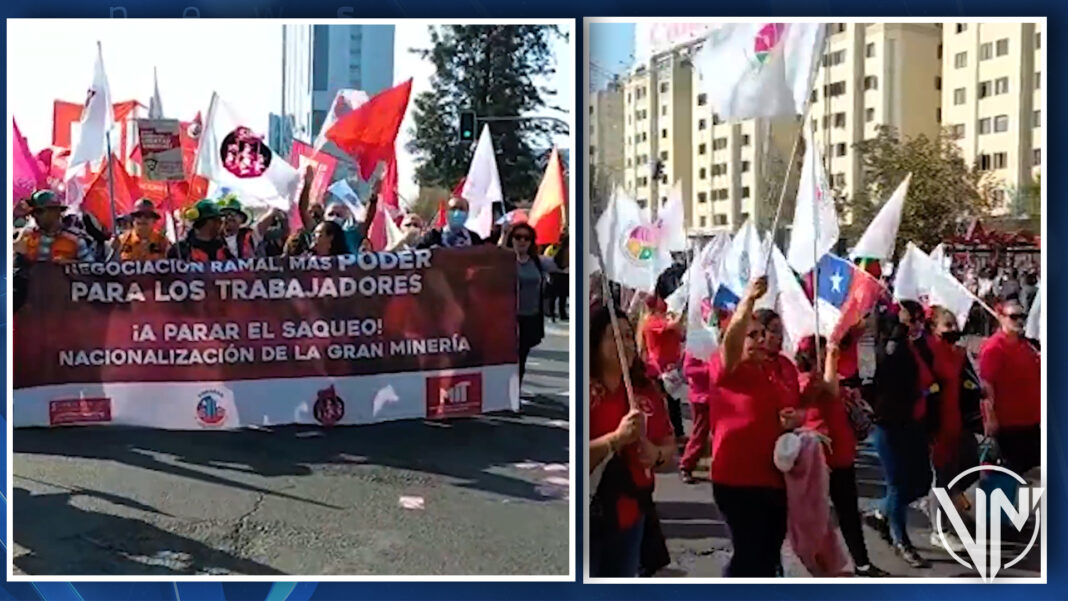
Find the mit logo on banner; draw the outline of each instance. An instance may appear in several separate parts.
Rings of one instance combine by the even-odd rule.
[[[439,419],[452,417],[476,415],[482,413],[482,378],[480,373],[471,373],[427,378],[427,419]]]

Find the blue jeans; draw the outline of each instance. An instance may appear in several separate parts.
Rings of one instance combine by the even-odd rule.
[[[591,539],[590,546],[590,576],[596,578],[604,578],[637,577],[640,566],[642,541],[646,518],[643,514],[635,525],[626,530],[615,531],[604,540]]]
[[[903,425],[888,426],[878,425],[874,428],[873,442],[885,473],[886,485],[886,495],[878,508],[888,518],[891,534],[895,543],[911,545],[906,528],[907,515],[909,504],[927,494],[933,478],[927,439],[923,424],[916,422],[910,422]]]

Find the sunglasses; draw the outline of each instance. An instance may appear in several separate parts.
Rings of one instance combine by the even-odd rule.
[[[515,235],[517,236],[513,236],[513,240],[518,241],[527,241],[527,242],[531,241],[531,237],[530,236],[522,235]]]
[[[1020,321],[1027,319],[1027,313],[1007,313],[1003,315],[1010,319]]]

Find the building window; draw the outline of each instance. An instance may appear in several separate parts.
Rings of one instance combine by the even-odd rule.
[[[660,155],[660,159],[664,161],[668,160],[669,155],[668,151],[661,151]]]
[[[951,126],[951,135],[958,139],[962,139],[965,135],[965,124],[955,124]]]
[[[845,62],[845,50],[839,50],[834,52],[822,55],[822,67],[828,67],[835,66]]]
[[[637,203],[640,208],[644,209],[647,205],[648,204],[646,199],[639,199],[638,198]]]
[[[845,186],[846,180],[844,173],[837,173],[832,175],[831,182],[832,186],[837,188],[841,188]]]
[[[876,90],[878,82],[876,76],[865,76],[864,81],[863,79],[864,90]]]
[[[701,229],[707,227],[707,217],[705,216],[700,216],[699,221]]]
[[[724,214],[715,214],[714,217],[714,224],[717,226],[723,226],[727,225],[727,216]]]
[[[707,95],[703,93],[697,96],[697,102],[698,106],[703,106],[707,104]]]
[[[627,104],[632,103],[632,95],[629,91],[627,94]]]
[[[699,171],[699,179],[703,179],[702,180],[707,178],[707,169],[702,167]]]
[[[991,85],[989,81],[979,82],[978,91],[978,98],[982,99],[990,96]]]
[[[705,192],[699,192],[697,196],[698,196],[698,202],[703,204],[708,202],[707,201],[707,193]]]
[[[1032,127],[1041,127],[1041,110],[1036,110],[1033,112],[1032,123]]]
[[[865,50],[865,54],[866,58],[875,58],[875,43],[867,43]]]
[[[746,147],[750,145],[750,137],[747,133],[742,136],[742,147]]]
[[[698,154],[701,155],[705,155],[707,151],[707,147],[706,144],[700,144],[698,148]]]
[[[648,132],[642,132],[642,142],[647,142],[648,138]]]
[[[1041,149],[1033,149],[1033,166],[1037,166],[1041,165]]]
[[[667,92],[669,88],[669,84],[668,82],[664,82],[660,84],[660,93],[667,93]]]
[[[846,82],[843,81],[833,83],[828,86],[824,86],[824,97],[833,97],[845,94],[846,90]]]
[[[846,23],[834,23],[830,25],[832,33],[844,33],[846,30]]]
[[[982,154],[977,157],[976,161],[978,169],[983,170],[989,170],[991,167],[991,156],[986,154]]]
[[[723,137],[721,138],[717,138],[713,140],[713,150],[724,150],[727,146],[727,138]]]
[[[720,163],[713,165],[713,175],[719,176],[727,174],[727,163]]]
[[[842,157],[846,156],[847,152],[847,145],[844,143],[836,143],[835,146],[835,157]]]
[[[668,136],[668,130],[666,129],[662,129],[662,139],[666,139]]]
[[[967,65],[967,52],[960,52],[955,55],[954,60],[954,64],[955,68],[965,68]]]
[[[1035,73],[1034,84],[1034,89],[1037,89],[1036,90],[1041,88],[1041,72],[1037,72]]]
[[[1041,48],[1041,32],[1036,32],[1035,37],[1035,49],[1037,50]]]
[[[810,98],[810,102],[816,102],[818,99],[818,91],[814,88],[811,92]]]
[[[662,105],[661,110],[661,116],[666,116],[668,111],[668,107],[666,105]]]
[[[954,90],[953,99],[954,105],[961,105],[965,104],[966,100],[966,88],[958,88]]]
[[[865,123],[873,122],[875,118],[875,110],[872,108],[867,108],[865,111]]]
[[[995,87],[994,94],[1000,95],[1008,93],[1009,89],[1009,81],[1008,77],[1002,77],[995,80]]]
[[[749,171],[751,167],[751,163],[748,161],[742,161],[741,166],[741,173],[745,173]]]
[[[846,115],[844,112],[840,112],[833,115],[834,123],[834,127],[841,129],[846,127]]]
[[[811,121],[811,126],[812,132],[816,132],[818,127],[818,121],[815,117]]]
[[[703,119],[700,119],[698,123],[698,128],[699,130],[703,130],[707,129],[707,120]]]
[[[747,185],[746,187],[742,187],[741,196],[741,198],[749,198],[750,196],[750,189]]]
[[[997,133],[1002,133],[1007,132],[1009,120],[1007,115],[999,115],[994,118],[994,131]]]
[[[962,33],[967,30],[967,23],[957,23],[956,26],[956,33]]]
[[[992,43],[987,42],[980,45],[979,50],[979,57],[980,61],[988,60],[993,57],[993,47]]]
[[[728,190],[729,189],[724,188],[719,190],[719,200],[728,200],[729,195]]]
[[[936,90],[941,91],[942,89],[942,80],[941,76],[937,76],[935,80],[935,84]]]
[[[626,162],[626,166],[627,168],[631,168],[632,166],[632,160],[631,158],[627,158]]]
[[[1008,54],[1009,50],[1009,38],[1004,38],[996,41],[996,55],[1000,57]]]
[[[985,134],[989,134],[991,130],[991,119],[987,118],[979,119],[978,126],[978,133],[981,135]]]
[[[822,129],[826,130],[829,126],[829,122],[828,117],[824,116],[822,119]]]
[[[941,123],[942,117],[942,113],[941,108],[936,108],[936,122]]]
[[[720,119],[718,114],[716,113],[712,113],[712,125],[718,125],[722,123],[723,123],[723,119]]]
[[[590,148],[589,153],[590,151],[591,159],[595,154],[595,146],[591,145]]]
[[[1006,168],[1007,160],[1007,153],[1003,152],[993,154],[993,169],[1002,169]]]
[[[941,43],[937,46],[936,57],[940,61],[943,57],[943,46]]]

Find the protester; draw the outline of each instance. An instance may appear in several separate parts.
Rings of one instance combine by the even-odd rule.
[[[14,252],[30,262],[50,262],[63,263],[83,261],[92,261],[93,251],[85,240],[64,228],[62,218],[66,208],[55,193],[50,190],[41,190],[34,193],[29,200],[26,209],[33,216],[34,226],[22,229],[13,244]]]
[[[166,258],[170,245],[166,237],[156,229],[161,216],[156,211],[153,202],[146,198],[142,198],[135,204],[130,216],[134,228],[115,238],[115,246],[118,250],[118,258],[123,261],[135,261],[156,260]]]
[[[684,354],[683,371],[688,387],[688,394],[692,419],[691,432],[680,460],[680,478],[687,484],[697,483],[693,473],[707,445],[710,433],[709,397],[712,392],[709,377],[709,367],[707,362],[701,360],[688,352]]]
[[[550,274],[548,288],[548,315],[555,322],[558,316],[561,320],[568,321],[567,302],[570,280],[568,273],[569,252],[567,234],[563,233],[551,254],[547,252],[556,266],[556,271]]]
[[[314,246],[311,235],[324,221],[335,222],[342,230],[347,252],[339,254],[354,254],[360,252],[363,244],[377,211],[378,196],[377,189],[377,182],[373,181],[370,186],[375,190],[368,201],[365,214],[361,220],[357,220],[347,205],[337,199],[328,203],[325,209],[319,205],[310,203],[311,185],[314,178],[314,168],[309,166],[305,171],[302,189],[298,201],[298,211],[305,232],[309,233],[306,244],[310,247]]]
[[[768,282],[765,276],[751,283],[727,326],[720,349],[712,358],[709,368],[713,391],[709,399],[712,436],[712,458],[710,474],[715,502],[730,529],[733,553],[725,571],[727,577],[775,577],[781,569],[780,551],[786,535],[786,494],[783,476],[773,463],[774,446],[780,434],[800,425],[798,380],[795,374],[791,381],[768,358],[766,325],[753,316],[755,302],[767,292]]]
[[[1000,329],[984,343],[979,355],[979,371],[987,397],[986,403],[992,410],[985,413],[985,427],[987,435],[994,437],[1008,469],[1022,475],[1041,464],[1041,371],[1039,354],[1024,337],[1027,313],[1018,301],[1006,301],[999,308]]]
[[[274,257],[284,255],[285,244],[289,236],[289,228],[288,217],[283,212],[275,212],[271,217],[263,234],[261,243],[257,247],[256,252],[256,256],[261,257]]]
[[[841,349],[836,345],[828,346],[826,338],[819,337],[819,356],[816,347],[816,337],[810,336],[800,341],[796,357],[800,388],[803,396],[813,401],[806,404],[805,427],[822,433],[831,439],[825,463],[830,468],[829,494],[837,516],[839,528],[854,563],[854,574],[863,577],[877,577],[888,576],[885,572],[871,563],[863,535],[859,505],[855,466],[857,441],[846,403],[845,390],[839,383]],[[824,387],[811,386],[816,379],[823,383]],[[819,366],[824,365],[821,375]]]
[[[223,218],[222,234],[232,255],[239,260],[254,257],[257,249],[263,240],[264,234],[274,221],[275,217],[282,212],[272,208],[260,218],[252,228],[246,226],[249,220],[249,216],[235,193],[230,192],[222,196],[216,203]]]
[[[909,504],[925,495],[930,488],[932,476],[925,424],[928,396],[937,393],[934,378],[916,349],[914,341],[923,337],[923,309],[916,302],[904,301],[897,316],[888,315],[881,327],[876,350],[876,367],[873,404],[875,423],[873,442],[886,476],[886,495],[876,510],[864,515],[865,522],[879,533],[909,565],[915,568],[926,568],[931,566],[918,552],[908,536],[906,525]]]
[[[422,249],[438,247],[459,248],[483,244],[482,238],[475,232],[466,227],[469,211],[468,201],[462,197],[454,196],[448,202],[446,214],[446,225],[441,228],[432,229],[416,243],[416,247]]]
[[[683,331],[684,325],[679,315],[668,315],[663,288],[658,287],[653,296],[647,299],[645,308],[639,321],[638,349],[645,362],[649,377],[658,383],[667,401],[669,415],[677,441],[683,442],[684,432],[681,410],[681,401],[673,395],[674,390],[681,381]]]
[[[192,228],[186,237],[170,248],[167,254],[168,258],[178,259],[190,262],[201,262],[230,260],[235,258],[228,248],[226,242],[221,238],[222,216],[217,206],[213,201],[206,199],[198,202],[184,213],[184,218],[192,224]]]
[[[292,233],[286,240],[283,251],[283,256],[288,257],[294,257],[304,255],[308,253],[308,237],[302,232]]]
[[[542,291],[546,276],[546,269],[535,250],[536,231],[529,225],[524,223],[512,228],[508,236],[507,245],[514,249],[516,255],[518,288],[517,295],[518,304],[517,311],[519,354],[519,376],[521,384],[525,373],[525,367],[530,350],[541,342],[544,337],[544,315],[542,309]]]
[[[600,305],[590,312],[590,427],[589,460],[591,473],[603,466],[603,472],[591,498],[590,515],[590,575],[594,577],[635,577],[639,571],[643,538],[647,519],[653,509],[652,493],[655,481],[651,470],[670,470],[676,453],[671,429],[659,390],[646,376],[636,351],[634,331],[625,314],[617,308]],[[623,373],[609,311],[615,312],[624,349],[624,356],[639,411],[631,408],[623,380]]]
[[[326,219],[314,229],[310,253],[319,256],[333,256],[351,254],[346,238],[344,229],[335,221]]]

